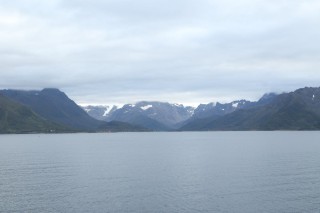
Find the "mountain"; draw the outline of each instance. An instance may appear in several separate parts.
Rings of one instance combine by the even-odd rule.
[[[104,105],[106,106],[91,106],[93,105],[86,106],[82,106],[82,107],[90,116],[99,120],[111,122],[124,122],[143,127],[144,128],[159,131],[169,130],[167,127],[160,123],[152,119],[133,110],[130,110],[132,105],[128,104],[120,108],[114,105],[110,106]]]
[[[222,103],[216,102],[218,103],[201,104],[196,108],[192,117],[195,118],[204,118],[212,116],[216,116],[219,117],[228,114],[237,110],[247,108],[253,105],[253,103],[249,101],[245,100],[237,100],[239,101],[234,101],[230,103],[220,104]]]
[[[217,103],[201,104],[194,110],[194,113],[192,117],[180,124],[180,127],[184,130],[192,130],[195,128],[199,128],[200,126],[204,126],[208,123],[223,116],[231,113],[238,110],[252,107],[256,105],[256,103],[245,100],[237,100],[239,101],[235,101],[228,103],[223,104],[218,102]]]
[[[190,123],[180,129],[183,130],[195,130],[199,131],[218,130],[320,130],[320,88],[308,88],[306,87],[289,93],[285,93],[275,96],[271,94],[272,98],[262,97],[255,106],[245,109],[238,110],[218,118],[209,117],[203,120],[199,120],[191,126]]]
[[[135,104],[127,104],[120,108],[113,106],[90,106],[81,108],[64,93],[57,89],[44,89],[40,91],[0,90],[0,133],[54,132],[88,131],[93,132],[101,131],[106,132],[129,131],[144,131],[148,130],[161,131],[169,131],[178,129],[182,131],[240,130],[320,130],[320,88],[313,88],[307,87],[288,93],[284,93],[279,95],[272,93],[263,95],[258,101],[254,102],[243,100],[234,101],[229,103],[212,103],[199,105],[196,109],[177,104],[173,104],[161,102],[152,102],[142,101]],[[102,120],[93,118],[94,116]]]
[[[96,106],[92,105],[87,105],[89,106],[82,106],[83,110],[84,110],[92,117],[98,120],[108,121],[109,120],[109,116],[116,110],[118,109],[118,106],[114,105],[109,106],[107,105],[100,105]]]
[[[15,102],[7,98],[0,94],[0,133],[30,133],[35,132],[39,133],[52,132],[69,132],[73,130],[53,123],[49,121],[42,118],[33,112],[32,110],[25,106]]]
[[[267,93],[263,95],[258,101],[259,102],[254,102],[254,106],[260,106],[268,104],[272,102],[278,95],[279,94],[273,93]]]
[[[126,107],[123,107],[125,108],[118,111],[116,111],[112,117],[113,121],[119,121],[129,123],[133,125],[141,126],[142,127],[153,130],[154,131],[168,131],[171,129],[170,128],[159,122],[147,116],[135,111],[125,111]]]
[[[278,95],[274,93],[267,93],[262,96],[257,102],[253,102],[245,100],[244,99],[235,101],[228,103],[223,104],[218,102],[217,103],[201,104],[194,110],[194,115],[190,118],[191,120],[200,119],[211,117],[217,117],[217,118],[241,109],[246,109],[258,106],[261,106],[269,103]]]
[[[110,121],[120,121],[125,122],[158,131],[166,131],[170,130],[175,129],[177,124],[184,121],[188,119],[192,116],[194,109],[193,107],[186,107],[182,105],[178,104],[172,104],[164,102],[152,102],[142,101],[135,104],[127,104],[120,108],[118,108],[115,106],[105,106],[107,107],[99,106],[94,107],[92,106],[83,107],[86,112],[91,116],[101,120]]]
[[[108,123],[101,121],[99,121],[91,117],[73,101],[68,98],[66,94],[57,89],[52,89],[48,88],[40,91],[33,91],[11,90],[1,90],[0,93],[12,100],[28,107],[34,112],[44,118],[52,122],[80,131],[111,131],[115,129],[121,130],[121,125],[123,125],[125,130],[129,129],[134,130],[145,130],[144,128],[134,127],[132,126],[129,128],[128,124],[118,123]]]

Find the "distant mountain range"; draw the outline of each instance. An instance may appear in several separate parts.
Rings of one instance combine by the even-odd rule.
[[[194,108],[189,106],[186,107],[180,104],[172,104],[164,102],[152,102],[142,101],[135,104],[127,104],[120,108],[113,106],[87,106],[83,108],[89,115],[97,119],[107,121],[117,121],[126,122],[131,124],[140,126],[156,131],[165,131],[177,129],[179,127],[179,123],[183,122],[187,120],[192,116],[194,112]]]
[[[280,94],[268,93],[262,96],[258,101],[254,102],[246,100],[239,100],[228,103],[218,103],[201,104],[196,108],[175,104],[156,102],[139,102],[134,105],[126,104],[121,108],[113,106],[106,107],[102,106],[95,106],[83,107],[89,115],[101,120],[111,121],[113,120],[122,121],[141,126],[156,131],[199,131],[222,130],[309,130],[320,129],[319,123],[320,121],[320,108],[319,104],[320,96],[320,88],[310,88],[306,87],[293,92]]]
[[[112,106],[83,106],[83,109],[91,116],[99,120],[108,121],[120,121],[129,123],[134,125],[138,125],[155,131],[191,130],[196,126],[203,125],[207,122],[221,117],[241,109],[248,109],[250,108],[264,105],[270,102],[277,95],[273,93],[269,93],[264,95],[258,102],[252,102],[245,100],[240,100],[222,104],[218,102],[217,103],[201,104],[196,108],[179,104],[172,104],[164,102],[152,102],[142,101],[135,104],[127,104],[122,107]]]
[[[238,110],[220,117],[210,116],[203,119],[191,122],[182,127],[181,130],[196,131],[223,130],[320,130],[320,88],[303,88],[289,93],[285,93],[275,96],[270,96],[266,99],[262,98],[257,103],[250,107]]]
[[[262,96],[257,102],[253,102],[245,100],[241,100],[235,101],[228,103],[223,104],[217,103],[216,104],[212,103],[206,105],[204,104],[200,104],[195,111],[194,115],[181,126],[180,130],[187,131],[193,131],[208,130],[204,127],[219,119],[224,119],[225,116],[232,114],[238,111],[246,111],[253,108],[258,108],[271,103],[277,96],[275,93],[269,93]]]
[[[86,106],[80,107],[73,101],[66,96],[66,94],[57,89],[44,89],[40,91],[0,90],[0,133],[58,132],[105,132],[128,131],[202,131],[225,130],[320,130],[320,88],[309,88],[307,87],[288,93],[277,94],[271,93],[263,95],[258,101],[254,102],[246,100],[239,100],[228,103],[218,103],[201,104],[196,108],[179,104],[172,104],[164,102],[152,102],[142,101],[135,104],[126,104],[122,107],[116,106]]]

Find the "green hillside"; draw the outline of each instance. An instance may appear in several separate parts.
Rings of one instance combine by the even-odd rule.
[[[60,132],[64,132],[68,131],[68,129],[56,124],[50,122],[45,120],[36,114],[27,107],[13,101],[5,97],[0,94],[0,133],[35,133]]]

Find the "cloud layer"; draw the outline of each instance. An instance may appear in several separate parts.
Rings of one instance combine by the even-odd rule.
[[[35,0],[14,0],[8,1],[0,0],[0,87],[5,88],[38,89],[45,87],[56,87],[62,89],[79,103],[123,103],[144,100],[156,100],[189,103],[217,101],[227,101],[240,98],[256,99],[265,92],[276,91],[287,91],[306,86],[319,86],[320,48],[319,38],[320,2],[315,0],[300,1],[296,0],[245,0],[241,1],[229,0],[222,1],[202,0],[155,0],[151,1],[143,0],[132,1],[126,0],[49,0],[45,1]]]

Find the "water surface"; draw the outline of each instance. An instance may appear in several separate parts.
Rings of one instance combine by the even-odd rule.
[[[30,135],[0,135],[0,212],[144,212],[319,212],[320,205],[320,132],[191,132],[189,133],[134,133]]]

